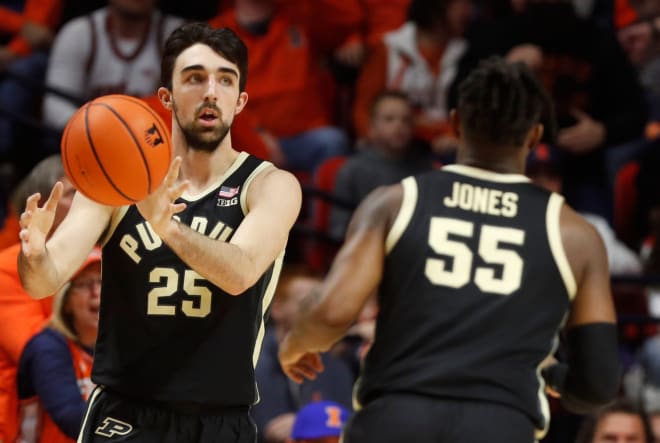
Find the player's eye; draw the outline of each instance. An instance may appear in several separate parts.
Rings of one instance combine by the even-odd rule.
[[[229,86],[233,85],[234,82],[232,77],[230,76],[224,76],[220,78],[220,82],[222,85]]]

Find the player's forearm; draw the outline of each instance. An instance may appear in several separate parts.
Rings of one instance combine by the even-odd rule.
[[[334,315],[334,311],[322,308],[321,301],[322,296],[320,289],[316,289],[303,300],[300,306],[299,314],[291,332],[292,339],[301,349],[305,349],[312,352],[323,352],[328,350],[334,344],[343,337],[350,327],[353,322],[338,317]]]
[[[254,264],[247,255],[243,253],[239,247],[230,243],[212,239],[200,234],[182,223],[173,220],[162,239],[188,266],[215,285],[232,295],[240,295],[252,286],[259,278]]]
[[[561,394],[563,404],[569,411],[577,413],[588,413],[601,406],[605,405],[616,397],[619,388],[621,371],[618,354],[616,325],[608,323],[591,323],[570,328],[567,334],[568,360],[567,364],[560,364],[549,367],[543,372],[547,382],[553,389]]]
[[[31,297],[37,299],[45,298],[55,293],[62,283],[60,280],[57,269],[49,254],[47,249],[43,252],[45,253],[27,258],[21,251],[18,257],[18,270],[22,285]]]

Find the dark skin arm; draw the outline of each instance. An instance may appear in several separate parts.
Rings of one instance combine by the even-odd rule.
[[[397,184],[386,188],[380,188],[371,193],[356,210],[349,227],[344,245],[338,253],[326,278],[320,287],[304,299],[293,327],[280,345],[279,356],[283,370],[295,382],[301,383],[305,377],[312,379],[323,369],[320,359],[319,353],[327,350],[336,342],[343,337],[347,330],[353,325],[369,298],[375,291],[382,277],[384,260],[386,253],[386,237],[401,205],[403,190],[401,185]]]
[[[591,323],[616,323],[616,315],[612,298],[610,284],[610,277],[605,247],[601,238],[591,224],[587,222],[572,209],[564,204],[560,216],[562,242],[577,284],[577,290],[566,326],[568,328]]]
[[[576,291],[565,331],[565,339],[567,358],[566,363],[559,363],[555,360],[543,370],[544,377],[551,387],[549,393],[556,397],[561,397],[565,408],[576,413],[587,413],[609,401],[616,396],[620,379],[620,368],[617,350],[616,316],[610,290],[610,278],[605,248],[601,239],[593,227],[571,209],[564,205],[560,214],[561,237],[572,274],[575,278]]]

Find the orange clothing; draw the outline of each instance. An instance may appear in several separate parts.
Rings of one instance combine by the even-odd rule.
[[[0,441],[13,442],[18,432],[19,421],[18,412],[18,399],[16,378],[17,368],[21,353],[29,339],[42,328],[51,315],[52,309],[52,297],[39,300],[32,299],[25,291],[20,282],[17,266],[17,258],[21,247],[19,243],[0,251],[0,318]]]
[[[257,134],[252,131],[249,117],[245,116],[246,109],[242,113],[235,117],[231,130],[232,144],[234,148],[239,151],[244,151],[259,158],[266,160],[270,160],[270,155],[264,142]],[[155,110],[162,119],[169,131],[171,131],[172,119],[171,112],[164,108],[156,95],[141,98],[154,110]],[[0,246],[2,243],[2,233],[0,233]]]
[[[353,34],[362,30],[364,18],[364,12],[359,2],[362,0],[276,0],[277,8],[294,23],[303,26],[306,30],[315,49],[319,55],[325,55],[345,42]],[[319,17],[324,18],[319,21]]]
[[[370,123],[370,110],[373,102],[377,95],[387,88],[387,51],[385,45],[381,43],[373,48],[368,58],[362,67],[356,84],[353,114],[353,121],[357,135],[363,137],[368,134]]]
[[[366,137],[368,133],[370,124],[370,112],[373,102],[379,93],[387,89],[398,90],[400,86],[396,77],[388,84],[387,74],[388,70],[388,50],[382,41],[372,49],[360,72],[356,87],[356,92],[353,110],[353,122],[355,126],[356,134],[360,137]],[[424,113],[424,109],[417,109],[414,134],[417,138],[431,142],[436,136],[453,135],[449,122],[426,119]],[[444,52],[437,48],[433,51],[420,51],[427,62],[431,71],[437,76],[439,62],[442,58]]]
[[[15,55],[26,55],[31,52],[31,48],[28,42],[19,35],[22,27],[27,22],[33,22],[47,27],[54,31],[59,23],[62,10],[62,0],[26,0],[23,11],[19,13],[7,7],[0,7],[0,33],[15,35],[9,44],[9,48]]]
[[[622,28],[631,24],[635,23],[639,18],[636,10],[632,6],[628,0],[615,0],[614,11],[614,20],[616,28]]]
[[[353,26],[353,32],[348,40],[358,41],[362,41],[369,47],[374,47],[380,43],[385,33],[396,29],[405,23],[407,16],[407,10],[410,0],[323,0],[324,2],[334,4],[339,10],[339,4],[344,10],[352,6],[351,13],[346,12],[342,13],[341,17],[359,18],[359,23]],[[353,23],[346,23],[347,26]]]
[[[40,404],[37,397],[22,401],[21,410],[26,411],[30,409],[31,405],[35,405],[37,409],[36,433],[38,443],[74,443],[75,441],[64,434]],[[92,356],[73,341],[67,338],[67,342],[72,358],[72,364],[74,369],[77,382],[81,390],[81,394],[84,400],[88,400],[94,386],[91,381],[92,362]]]
[[[9,204],[9,211],[4,221],[4,225],[0,231],[0,251],[8,247],[16,244],[20,230],[19,218],[14,209]]]
[[[365,9],[366,27],[366,41],[369,46],[373,46],[379,43],[382,39],[384,34],[398,28],[405,23],[407,16],[407,9],[411,0],[362,0]]]
[[[312,47],[304,27],[295,24],[284,13],[278,12],[273,16],[266,34],[262,36],[253,35],[238,25],[234,9],[209,21],[213,27],[230,27],[245,41],[249,51],[248,80],[247,91],[250,97],[247,112],[254,121],[254,130],[262,129],[279,138],[296,135],[306,131],[331,124],[331,107],[325,94],[328,89],[329,74],[322,68],[317,56]]]

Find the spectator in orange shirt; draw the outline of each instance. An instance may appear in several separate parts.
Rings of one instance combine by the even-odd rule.
[[[348,138],[342,130],[332,125],[331,110],[327,94],[332,85],[329,75],[321,66],[320,57],[306,27],[293,20],[285,9],[277,7],[274,0],[236,0],[235,7],[211,20],[210,24],[215,27],[228,27],[235,31],[247,45],[250,53],[247,75],[251,78],[250,105],[243,119],[250,122],[252,128],[267,144],[272,161],[293,170],[312,173],[325,159],[347,153],[349,148]]]
[[[363,137],[368,134],[370,105],[379,92],[386,89],[397,90],[407,93],[416,109],[415,135],[431,144],[435,151],[440,153],[453,152],[456,140],[447,123],[448,111],[447,107],[448,89],[454,77],[458,60],[466,49],[466,42],[462,37],[472,13],[472,0],[411,0],[408,10],[408,22],[396,30],[386,34],[380,44],[372,50],[363,67],[358,80],[353,116],[358,136]]]
[[[20,358],[18,374],[18,389],[21,402],[21,441],[45,443],[74,443],[79,433],[87,407],[86,403],[94,387],[91,381],[92,357],[98,331],[101,279],[101,252],[99,248],[95,248],[80,269],[72,278],[54,297],[52,317],[46,326],[27,343]]]
[[[0,441],[13,442],[18,432],[18,401],[16,379],[18,361],[25,345],[32,336],[41,329],[51,314],[52,298],[37,300],[30,297],[22,287],[17,270],[17,258],[21,247],[17,237],[17,244],[0,251]],[[56,213],[53,230],[59,224],[66,214],[75,190],[66,178],[59,155],[53,155],[39,162],[16,188],[12,195],[12,202],[20,214],[24,211],[27,197],[39,191],[45,201],[55,183],[59,180],[64,183],[64,194]]]
[[[2,2],[0,9],[0,75],[8,72],[16,75],[4,76],[0,82],[0,111],[5,111],[22,116],[31,112],[36,103],[35,87],[16,77],[26,77],[28,81],[43,83],[48,57],[48,50],[52,42],[55,29],[58,24],[61,10],[61,0],[26,0],[24,1]],[[4,116],[0,115],[0,155],[6,155],[13,146],[16,134],[16,123]]]

